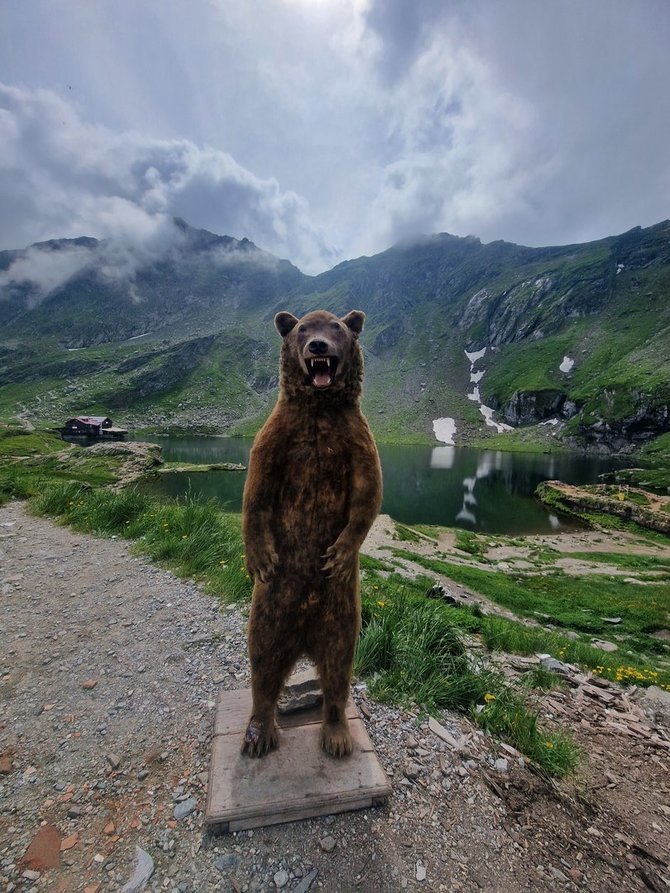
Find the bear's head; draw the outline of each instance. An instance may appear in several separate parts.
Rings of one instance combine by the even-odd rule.
[[[279,312],[275,318],[275,325],[283,339],[280,366],[281,387],[285,395],[290,397],[307,396],[311,399],[319,394],[325,399],[356,400],[360,394],[363,371],[363,360],[358,337],[363,328],[365,313],[355,310],[340,318],[326,310],[317,310],[307,314],[300,319],[287,312]]]

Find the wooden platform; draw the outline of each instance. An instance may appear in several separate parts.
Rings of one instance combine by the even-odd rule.
[[[250,758],[240,754],[241,743],[251,710],[250,690],[222,691],[218,699],[210,765],[205,823],[215,830],[224,833],[382,805],[390,793],[390,785],[351,696],[347,705],[347,716],[354,741],[354,753],[340,760],[329,756],[319,747],[321,712],[319,708],[278,717],[280,736],[278,749],[261,758]]]

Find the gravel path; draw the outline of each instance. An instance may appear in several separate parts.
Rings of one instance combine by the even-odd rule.
[[[12,503],[0,510],[0,891],[109,893],[142,889],[201,893],[215,891],[326,890],[396,891],[401,889],[523,891],[645,889],[634,870],[614,856],[616,844],[596,847],[583,828],[600,824],[592,803],[587,808],[531,775],[518,756],[500,749],[461,717],[446,716],[443,722],[453,736],[466,735],[461,750],[450,749],[417,714],[369,703],[360,685],[356,696],[394,790],[387,807],[217,837],[203,831],[203,819],[213,710],[217,687],[236,688],[248,685],[244,609],[221,606],[195,586],[132,555],[127,542],[87,537],[28,514],[22,504]],[[153,871],[147,882],[140,874],[143,862]],[[58,867],[44,867],[55,857]]]

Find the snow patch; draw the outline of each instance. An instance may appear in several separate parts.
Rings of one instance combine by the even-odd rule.
[[[559,419],[557,418],[553,418],[539,423],[539,426],[555,426],[559,424]]]
[[[616,273],[617,275],[621,273],[625,268],[624,264],[618,263],[617,266]]]
[[[497,422],[492,418],[494,410],[493,409],[482,404],[481,403],[479,408],[481,413],[484,417],[487,426],[495,428],[498,433],[508,432],[513,430],[512,427],[503,423]]]
[[[132,336],[126,340],[130,341],[145,337],[146,336],[152,334],[151,332],[147,332],[134,336]]]
[[[567,356],[563,356],[563,360],[559,367],[560,371],[565,373],[569,373],[573,367],[575,361]]]
[[[486,421],[487,426],[493,427],[500,433],[513,430],[513,428],[503,423],[495,422],[492,417],[494,410],[485,406],[482,402],[479,383],[486,373],[486,370],[480,370],[474,373],[474,366],[486,353],[488,347],[483,347],[481,350],[472,352],[464,351],[470,363],[470,380],[474,385],[473,391],[466,395],[468,399],[479,404],[479,408]]]
[[[455,445],[454,438],[456,431],[456,424],[453,418],[447,417],[433,420],[433,428],[436,439],[441,442],[448,445],[453,446]]]
[[[485,347],[480,350],[473,352],[464,351],[467,358],[469,362],[473,365],[480,359],[485,355],[487,348]]]

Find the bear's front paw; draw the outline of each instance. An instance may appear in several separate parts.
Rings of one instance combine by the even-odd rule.
[[[328,548],[322,558],[324,562],[322,566],[322,571],[329,577],[346,578],[351,576],[355,573],[357,565],[357,550],[354,548],[343,543],[337,541]]]
[[[347,726],[342,722],[335,723],[324,723],[321,730],[321,746],[327,753],[335,757],[342,757],[351,754],[353,750],[353,739]]]
[[[243,741],[241,753],[253,757],[260,757],[266,754],[267,752],[276,748],[278,743],[276,727],[274,723],[266,724],[252,717],[248,725]]]
[[[279,557],[274,548],[270,547],[262,553],[259,553],[254,556],[247,556],[247,570],[252,579],[257,578],[263,583],[269,583],[275,572],[279,563]]]

